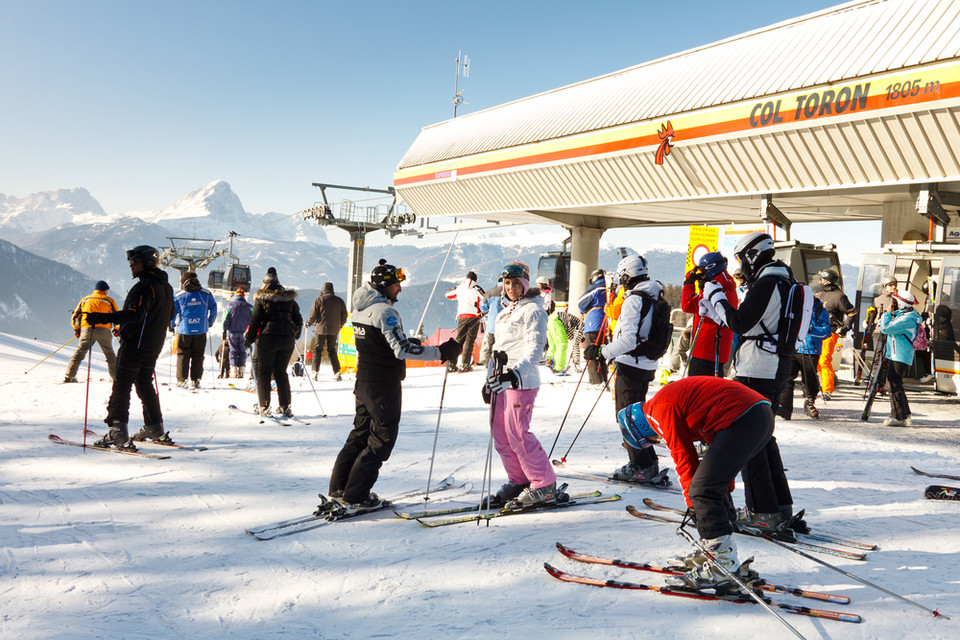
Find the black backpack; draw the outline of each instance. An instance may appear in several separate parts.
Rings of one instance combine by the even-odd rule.
[[[643,356],[655,361],[662,357],[667,351],[671,343],[673,334],[673,325],[670,321],[672,307],[664,298],[662,289],[657,298],[643,292],[631,292],[627,295],[640,295],[642,299],[641,317],[640,325],[647,315],[652,313],[649,335],[645,340],[640,341],[637,347],[627,353],[632,356],[637,357]]]
[[[776,343],[776,353],[781,356],[791,356],[795,354],[799,344],[803,341],[808,332],[812,316],[814,294],[808,285],[798,283],[794,278],[788,278],[778,275],[774,275],[778,280],[777,285],[781,300],[781,313],[776,334],[772,333],[761,321],[760,325],[765,333],[755,338],[770,343]]]

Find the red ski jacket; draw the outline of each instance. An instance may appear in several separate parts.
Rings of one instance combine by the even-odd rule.
[[[697,292],[693,283],[682,286],[681,308],[684,312],[694,314],[693,333],[697,337],[690,356],[714,362],[716,351],[716,336],[718,325],[711,319],[701,317],[698,312],[702,293]],[[723,290],[727,299],[734,308],[738,308],[738,300],[735,281],[724,271],[714,279],[723,286]],[[729,327],[723,326],[720,330],[719,361],[722,365],[729,360],[732,343],[733,332]],[[703,322],[703,328],[697,334],[698,326]]]
[[[699,466],[699,459],[695,445],[697,441],[711,443],[716,432],[729,427],[757,403],[770,403],[762,395],[740,383],[732,380],[707,376],[696,376],[682,379],[662,387],[644,406],[644,412],[651,426],[661,437],[670,450],[687,504],[691,506],[688,493],[690,483]]]

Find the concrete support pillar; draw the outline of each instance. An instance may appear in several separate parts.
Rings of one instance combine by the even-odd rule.
[[[598,267],[599,251],[599,242],[604,230],[595,228],[578,227],[571,229],[571,256],[568,311],[572,313],[579,314],[576,302],[585,291],[588,285],[589,274]]]

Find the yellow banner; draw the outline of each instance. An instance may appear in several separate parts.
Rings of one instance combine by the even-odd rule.
[[[686,259],[685,274],[689,272],[698,262],[701,257],[708,253],[717,251],[719,238],[719,229],[715,227],[703,226],[691,226],[689,230],[687,255]]]

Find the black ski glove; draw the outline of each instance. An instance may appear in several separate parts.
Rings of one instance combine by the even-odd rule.
[[[115,312],[87,312],[85,315],[85,319],[90,325],[107,324],[113,323],[115,319]]]
[[[515,389],[519,387],[519,379],[512,369],[500,374],[495,374],[487,378],[486,385],[491,394],[498,394],[509,388]]]
[[[418,338],[414,337],[410,337],[406,340],[410,343],[417,346],[421,346],[422,345],[422,341]]]
[[[441,357],[441,362],[455,361],[462,351],[462,346],[455,340],[451,338],[439,346]]]
[[[81,329],[77,328],[76,330],[75,328],[75,337],[78,338],[81,336]]]
[[[583,355],[585,360],[592,360],[594,361],[602,359],[602,346],[595,344],[588,344],[584,349]]]

